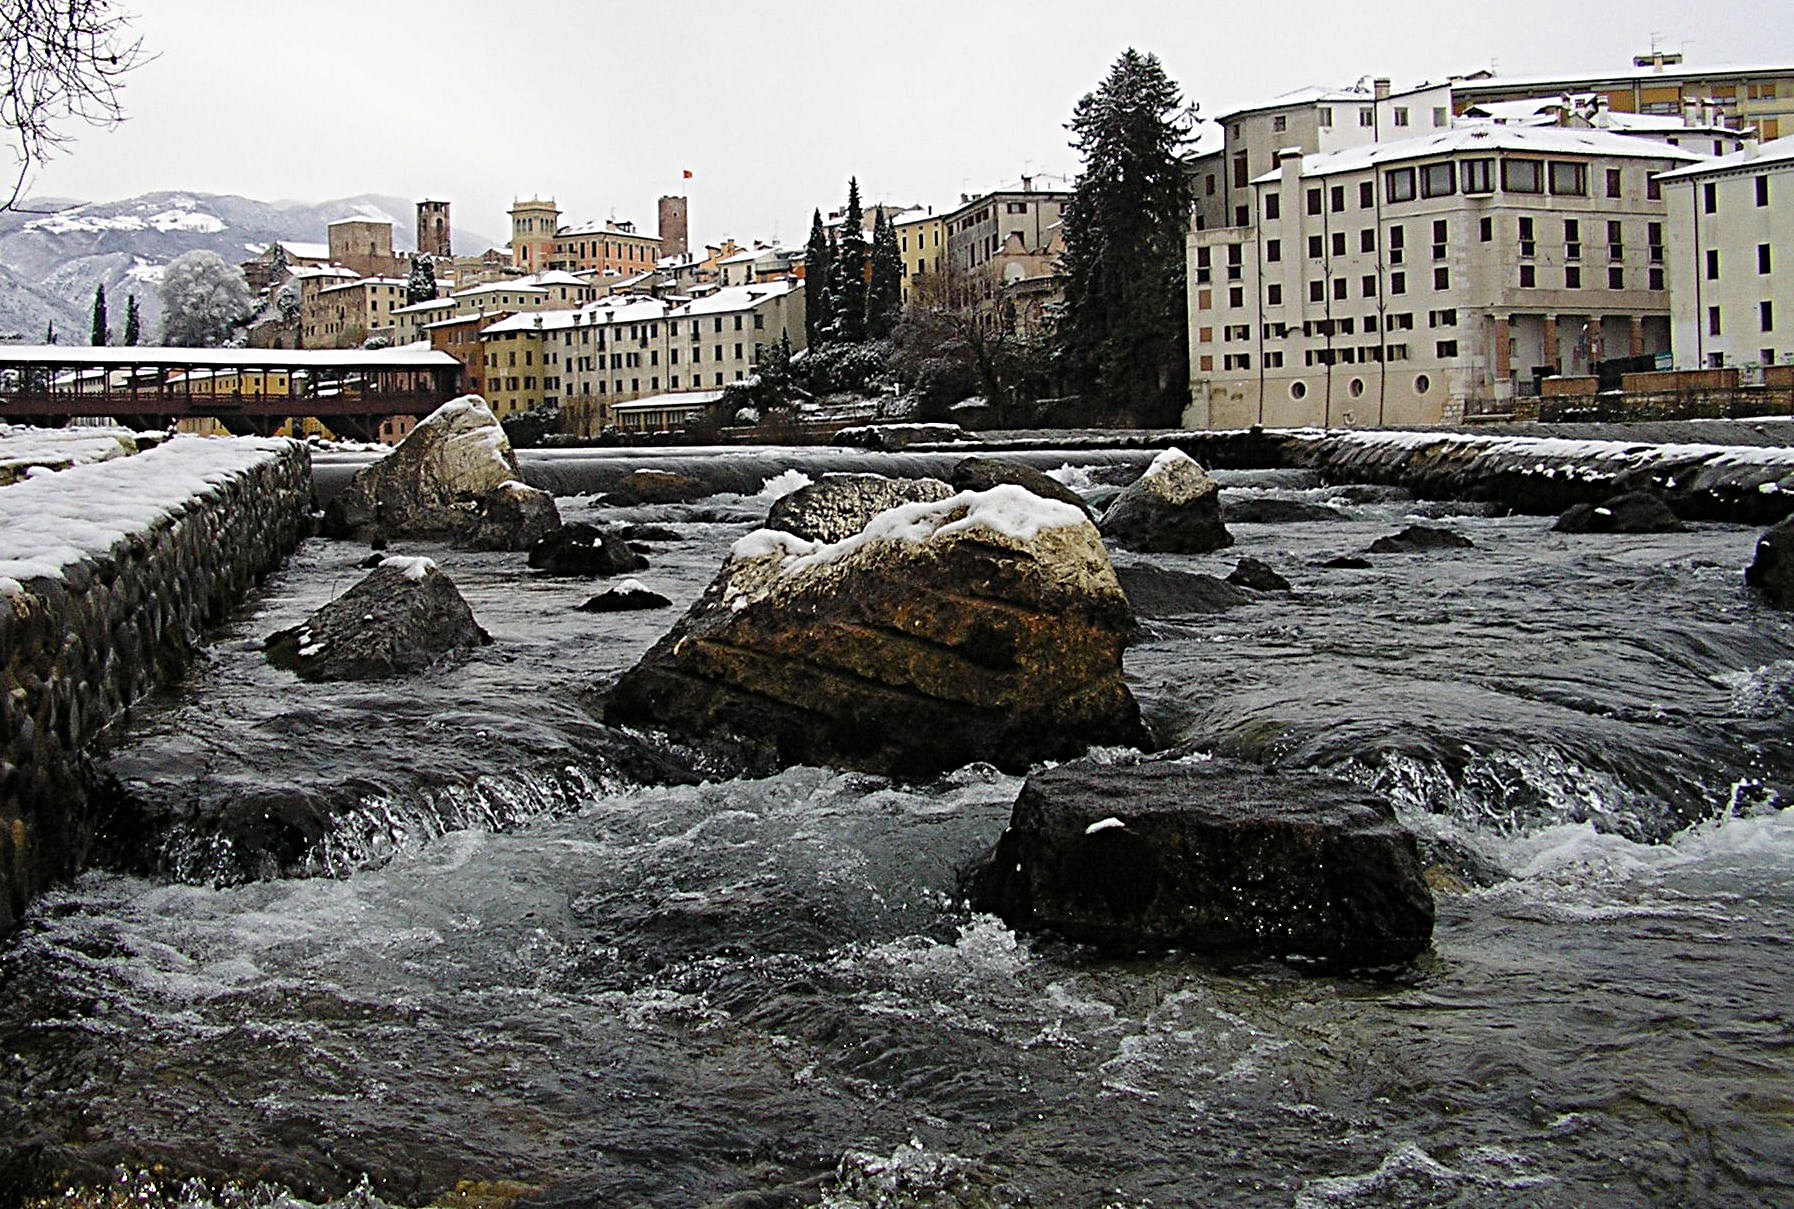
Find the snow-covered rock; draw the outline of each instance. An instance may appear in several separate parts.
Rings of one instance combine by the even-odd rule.
[[[1562,514],[1552,526],[1554,531],[1573,533],[1648,533],[1684,531],[1686,527],[1659,495],[1648,492],[1639,491],[1620,494],[1596,504],[1584,503],[1573,505]]]
[[[1193,459],[1174,447],[1157,456],[1140,478],[1114,499],[1102,516],[1099,527],[1103,535],[1132,551],[1164,553],[1205,553],[1233,544],[1220,516],[1218,486]]]
[[[569,522],[538,539],[529,549],[528,563],[530,567],[558,576],[607,576],[644,570],[649,560],[630,548],[619,531],[584,522]]]
[[[705,594],[617,685],[606,711],[610,721],[656,726],[693,737],[745,739],[765,744],[787,762],[814,762],[898,775],[929,775],[977,760],[1018,771],[1039,760],[1072,756],[1092,744],[1143,744],[1147,738],[1121,673],[1121,654],[1134,620],[1096,531],[1081,511],[1010,486],[891,508],[842,541],[824,542],[765,528],[743,537]]]
[[[956,490],[983,491],[1004,483],[1021,486],[1036,495],[1069,504],[1089,513],[1089,507],[1083,498],[1070,487],[1049,475],[1025,464],[992,457],[974,456],[964,459],[955,466],[950,477],[951,484]]]
[[[304,623],[269,635],[264,644],[269,661],[308,680],[341,681],[381,679],[421,671],[451,651],[476,647],[491,641],[452,582],[430,559],[387,557],[358,584],[310,616]]]
[[[877,514],[905,504],[943,500],[955,494],[953,488],[939,479],[898,479],[872,473],[829,473],[817,481],[778,498],[769,510],[765,527],[786,532],[813,541],[829,542],[842,540],[863,530]]]

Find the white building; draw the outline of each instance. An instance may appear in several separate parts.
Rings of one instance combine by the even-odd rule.
[[[1676,287],[1672,296],[1672,343],[1677,369],[1794,364],[1794,137],[1787,137],[1672,172],[1658,178],[1668,203],[1668,256]]]
[[[1453,422],[1470,410],[1499,410],[1516,393],[1530,394],[1545,374],[1586,372],[1594,361],[1668,351],[1669,283],[1664,251],[1666,210],[1652,175],[1699,159],[1682,148],[1604,131],[1476,123],[1408,139],[1371,143],[1319,155],[1285,154],[1275,171],[1253,177],[1246,224],[1191,232],[1189,301],[1192,402],[1184,423],[1201,429],[1263,424],[1369,426]]]

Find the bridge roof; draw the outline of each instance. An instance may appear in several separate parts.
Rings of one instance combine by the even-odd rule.
[[[43,365],[126,368],[135,366],[177,368],[248,369],[438,370],[459,368],[460,363],[448,353],[426,348],[402,347],[373,350],[296,350],[183,348],[136,346],[0,345],[0,366]]]

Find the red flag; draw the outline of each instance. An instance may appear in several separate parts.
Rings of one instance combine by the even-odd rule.
[[[682,172],[683,179],[689,180],[693,178],[693,174],[691,170],[687,169]]]

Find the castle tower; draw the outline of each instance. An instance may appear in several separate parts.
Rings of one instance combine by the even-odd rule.
[[[542,272],[548,268],[553,254],[555,235],[559,226],[560,210],[552,199],[532,199],[516,202],[509,212],[512,222],[512,264],[530,273]]]
[[[661,196],[658,205],[658,230],[662,256],[687,256],[689,251],[687,199],[679,196]]]
[[[450,217],[450,205],[447,201],[424,200],[417,203],[417,223],[416,246],[419,253],[430,257],[447,258],[452,256],[452,247]]]

